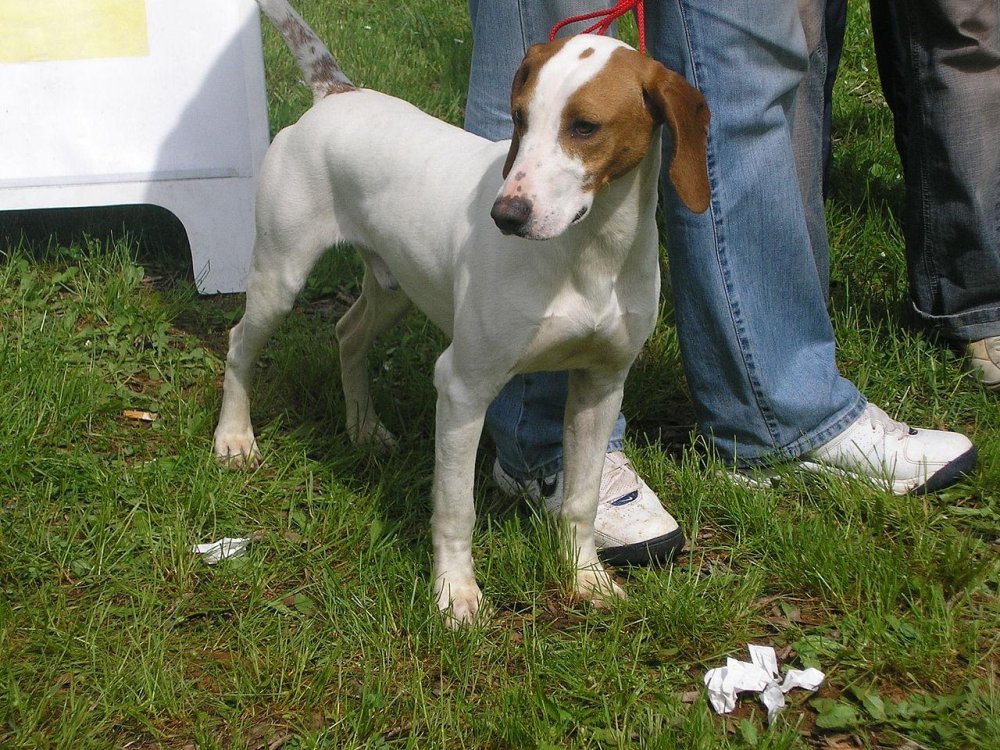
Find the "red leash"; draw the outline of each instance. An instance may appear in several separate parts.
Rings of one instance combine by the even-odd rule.
[[[611,8],[596,11],[567,18],[556,23],[551,30],[549,40],[553,42],[558,31],[568,24],[599,19],[597,22],[585,29],[580,33],[591,33],[595,32],[602,35],[606,34],[612,23],[620,17],[629,11],[634,11],[636,16],[638,32],[638,46],[640,53],[646,54],[644,15],[643,0],[617,0],[616,4]]]

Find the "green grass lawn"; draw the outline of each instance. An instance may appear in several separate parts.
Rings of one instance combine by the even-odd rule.
[[[860,484],[789,476],[777,490],[737,488],[702,463],[687,434],[691,418],[669,306],[629,381],[625,409],[633,425],[628,453],[681,522],[691,542],[670,568],[619,571],[630,597],[606,612],[572,603],[551,522],[524,504],[506,499],[488,482],[489,445],[482,450],[475,549],[479,579],[495,611],[481,626],[455,633],[444,628],[430,595],[429,501],[434,397],[430,371],[444,340],[415,312],[379,346],[374,385],[382,416],[401,442],[389,456],[352,448],[345,434],[332,326],[358,289],[359,264],[347,254],[326,259],[262,360],[253,415],[266,461],[255,473],[227,472],[211,458],[211,437],[219,401],[226,331],[241,313],[242,297],[198,297],[176,226],[159,215],[112,212],[0,216],[0,748],[634,748],[1000,748],[998,552],[1000,535],[1000,407],[962,368],[960,358],[909,329],[900,228],[901,180],[861,9],[853,9],[848,52],[836,94],[834,171],[829,212],[834,281],[832,304],[843,372],[897,419],[968,432],[980,447],[981,466],[974,478],[936,497],[901,499]],[[460,122],[471,43],[463,2],[298,1],[354,81],[399,95],[450,121]],[[790,693],[790,705],[771,727],[754,699],[744,699],[730,718],[713,714],[700,683],[705,670],[745,653],[747,642],[773,644],[785,666],[819,665],[829,677],[818,695]],[[308,106],[310,96],[277,36],[265,30],[272,128],[290,123]],[[209,568],[189,546],[225,536],[253,536],[247,555]],[[128,418],[125,410],[156,412],[152,422]]]

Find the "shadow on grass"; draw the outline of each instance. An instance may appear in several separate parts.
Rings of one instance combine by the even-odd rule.
[[[60,208],[0,211],[0,242],[4,249],[18,248],[40,260],[78,248],[92,245],[109,246],[125,238],[134,239],[138,263],[174,280],[183,279],[194,284],[187,235],[179,220],[167,210],[153,205],[124,205],[78,208]]]

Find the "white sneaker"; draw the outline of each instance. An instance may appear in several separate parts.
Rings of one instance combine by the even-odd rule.
[[[978,376],[980,380],[988,389],[1000,392],[1000,336],[994,336],[971,342],[966,345],[966,352],[969,356],[968,367]]]
[[[968,438],[958,433],[935,430],[919,430],[892,419],[879,408],[870,403],[861,417],[837,437],[808,453],[800,464],[803,469],[820,473],[834,473],[883,483],[896,494],[935,492],[954,483],[973,469],[976,463],[976,449]]]
[[[601,484],[600,498],[595,521],[595,538],[599,556],[605,563],[616,566],[645,564],[670,560],[684,545],[683,534],[676,521],[663,507],[658,497],[637,474],[623,452],[606,452]],[[507,495],[525,494],[532,499],[543,503],[548,513],[558,517],[563,499],[563,471],[545,479],[519,480],[506,473],[499,462],[494,462],[494,480]]]

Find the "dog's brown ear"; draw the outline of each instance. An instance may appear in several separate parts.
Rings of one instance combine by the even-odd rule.
[[[515,128],[513,134],[510,146],[502,172],[503,179],[506,179],[518,154],[520,136],[517,128]]]
[[[685,78],[650,59],[649,63],[651,73],[644,91],[654,116],[669,128],[674,146],[670,159],[669,176],[681,200],[693,212],[700,213],[708,209],[710,194],[707,167],[707,141],[710,113],[702,94],[688,83]]]

